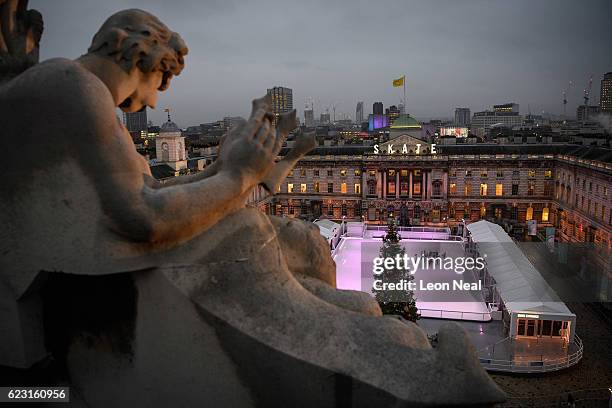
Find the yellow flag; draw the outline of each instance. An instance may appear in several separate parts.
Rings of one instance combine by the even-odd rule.
[[[393,82],[393,87],[400,87],[404,85],[405,75],[404,75],[398,79],[394,79]]]

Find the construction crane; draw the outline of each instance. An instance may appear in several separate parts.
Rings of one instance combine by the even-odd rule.
[[[584,89],[584,93],[583,97],[584,101],[584,110],[585,108],[583,119],[584,117],[584,121],[588,120],[589,106],[589,101],[590,93],[592,88],[593,76],[591,75],[586,89]]]
[[[570,80],[568,84],[568,87],[562,91],[563,97],[563,115],[565,119],[567,117],[566,112],[567,98],[567,94],[572,86],[573,85],[573,81]]]

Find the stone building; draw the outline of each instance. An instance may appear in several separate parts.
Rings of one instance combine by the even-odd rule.
[[[436,146],[405,135],[376,146],[361,146],[319,147],[303,158],[281,186],[280,192],[274,197],[265,194],[253,195],[252,203],[267,213],[312,220],[318,218],[361,220],[371,224],[385,224],[390,212],[398,217],[402,225],[425,226],[456,226],[461,220],[472,221],[486,219],[512,226],[518,230],[525,227],[527,221],[536,219],[539,229],[556,226],[560,242],[592,242],[609,251],[612,244],[612,199],[609,192],[612,187],[612,152],[606,148],[541,144],[503,145],[485,144]],[[389,153],[389,144],[393,144],[393,153]]]

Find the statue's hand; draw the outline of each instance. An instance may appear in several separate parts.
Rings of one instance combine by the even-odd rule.
[[[0,80],[9,78],[17,75],[38,62],[39,56],[39,43],[43,30],[43,20],[41,14],[35,10],[27,10],[27,0],[0,0]]]
[[[263,179],[273,166],[276,155],[282,145],[282,141],[277,138],[277,132],[272,123],[271,103],[268,97],[253,100],[253,108],[251,116],[247,122],[224,137],[223,143],[219,150],[220,169],[231,173],[237,177],[249,187],[255,186]]]

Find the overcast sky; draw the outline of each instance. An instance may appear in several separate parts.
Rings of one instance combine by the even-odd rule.
[[[140,8],[151,12],[184,38],[190,50],[184,71],[161,96],[156,110],[148,115],[157,125],[164,119],[163,107],[172,108],[175,121],[182,127],[217,120],[228,115],[248,116],[251,98],[265,94],[267,88],[277,85],[291,87],[294,92],[294,105],[302,119],[306,97],[314,97],[316,117],[332,104],[336,104],[336,119],[346,114],[354,119],[356,102],[363,99],[366,112],[371,112],[373,102],[382,101],[386,106],[400,103],[401,89],[391,87],[391,80],[405,74],[407,79],[407,111],[419,119],[452,117],[455,106],[466,106],[477,112],[497,103],[519,102],[521,113],[527,113],[529,104],[532,113],[562,113],[562,92],[571,79],[576,84],[568,91],[568,113],[574,113],[591,74],[593,78],[592,102],[599,102],[600,79],[605,72],[612,71],[612,0],[568,0],[450,0],[446,1],[322,0],[237,1],[233,0],[30,0],[30,7],[40,10],[46,23],[41,48],[41,60],[56,57],[75,58],[86,51],[94,34],[108,16],[121,9]]]

